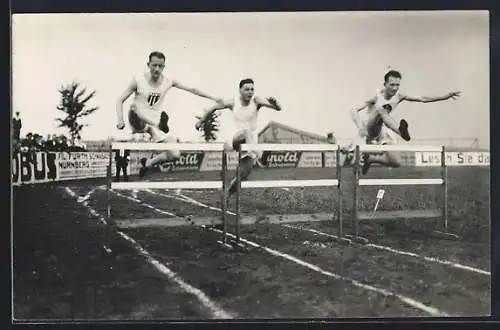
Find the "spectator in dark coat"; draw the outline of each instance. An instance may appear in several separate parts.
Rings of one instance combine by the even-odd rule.
[[[116,182],[120,181],[120,172],[123,171],[123,175],[124,181],[128,181],[128,174],[127,170],[130,159],[130,150],[125,149],[115,150],[115,154],[116,176]]]
[[[20,139],[20,134],[22,126],[22,122],[20,117],[20,113],[18,112],[16,112],[16,114],[14,118],[13,119],[13,136],[14,140],[19,141]]]

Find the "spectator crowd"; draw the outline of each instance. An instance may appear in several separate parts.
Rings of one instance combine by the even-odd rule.
[[[83,145],[72,144],[65,135],[50,134],[45,137],[39,134],[30,132],[21,137],[22,121],[17,111],[12,122],[12,147],[14,154],[21,152],[35,152],[39,151],[54,152],[58,152],[62,151],[67,152],[72,152],[85,151],[85,146]]]

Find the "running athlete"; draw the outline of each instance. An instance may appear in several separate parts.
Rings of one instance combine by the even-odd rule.
[[[196,129],[200,128],[207,117],[217,110],[228,109],[232,110],[234,120],[236,127],[236,131],[232,138],[231,142],[233,150],[239,151],[242,144],[258,144],[256,128],[257,130],[257,119],[260,109],[266,107],[277,111],[281,111],[281,107],[274,97],[263,98],[254,95],[254,81],[248,78],[240,81],[239,86],[239,95],[232,99],[226,100],[214,105],[205,111],[196,124]],[[241,158],[241,180],[246,180],[250,174],[253,167],[257,162],[262,153],[259,151],[251,151],[247,152],[243,152]],[[237,178],[233,178],[229,186],[228,193],[228,198],[237,190]]]
[[[390,144],[393,142],[389,133],[384,130],[384,126],[391,130],[408,142],[411,138],[408,129],[408,123],[403,118],[398,125],[389,114],[403,101],[428,103],[453,99],[460,96],[461,92],[451,92],[443,96],[433,97],[424,96],[420,97],[416,97],[405,95],[399,92],[400,84],[402,77],[401,73],[392,69],[384,75],[384,87],[377,91],[376,95],[367,101],[361,106],[351,110],[352,119],[359,131],[359,135],[366,139],[366,144]],[[366,174],[371,164],[377,163],[387,166],[396,167],[400,166],[399,162],[393,153],[384,152],[378,155],[373,155],[363,154],[363,162],[362,173]],[[367,108],[367,120],[365,125],[361,122],[359,112]]]
[[[123,103],[135,92],[135,97],[130,109],[128,117],[133,133],[148,133],[153,142],[175,143],[176,138],[166,134],[169,132],[168,121],[169,117],[166,112],[162,110],[162,104],[168,91],[172,88],[176,88],[187,91],[195,95],[213,100],[217,102],[221,100],[210,96],[194,88],[188,87],[175,80],[167,78],[163,73],[166,59],[164,53],[155,51],[149,54],[149,60],[147,64],[149,71],[134,77],[132,81],[124,92],[119,98],[116,105],[117,123],[117,128],[121,130],[125,127],[123,115]],[[145,158],[141,159],[141,168],[139,174],[142,178],[148,168],[161,162],[170,161],[174,161],[180,158],[180,151],[176,150],[172,150],[161,153],[149,159]]]

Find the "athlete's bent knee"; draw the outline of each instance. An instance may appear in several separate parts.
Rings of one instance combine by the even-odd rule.
[[[146,123],[138,116],[136,112],[137,108],[134,104],[130,108],[129,114],[128,116],[129,122],[134,131],[136,131],[140,132],[144,131],[146,127]]]
[[[246,141],[246,137],[243,135],[245,134],[239,134],[233,138],[232,142],[232,146],[235,151],[240,151],[241,147],[241,145],[245,143]]]

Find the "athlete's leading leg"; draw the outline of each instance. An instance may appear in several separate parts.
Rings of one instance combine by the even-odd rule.
[[[140,160],[142,166],[139,172],[139,176],[142,177],[144,176],[149,168],[163,162],[171,161],[175,161],[179,159],[181,155],[179,150],[167,150],[156,155],[150,158],[145,158],[145,157]],[[174,137],[170,137],[165,135],[161,142],[164,143],[174,143],[177,141]]]
[[[241,181],[247,180],[252,171],[254,165],[258,156],[257,152],[250,151],[243,155],[240,161],[240,175]],[[251,144],[256,143],[256,139],[247,132],[240,132],[235,135],[232,142],[234,150],[239,151],[242,144],[247,143]],[[228,198],[237,191],[237,177],[234,177],[229,185],[227,199]]]
[[[400,163],[396,154],[392,152],[385,151],[377,154],[372,154],[364,153],[362,157],[363,159],[362,174],[365,175],[369,169],[372,164],[378,164],[383,165],[389,167],[399,167]],[[367,138],[366,144],[372,144],[383,145],[392,144],[393,141],[387,133],[381,132],[378,138],[373,139],[371,138]]]
[[[384,125],[400,136],[406,141],[409,141],[411,138],[408,131],[408,123],[403,119],[400,121],[399,126],[396,122],[390,115],[389,112],[393,110],[390,105],[386,104],[381,108],[376,110],[376,112],[381,119]]]

